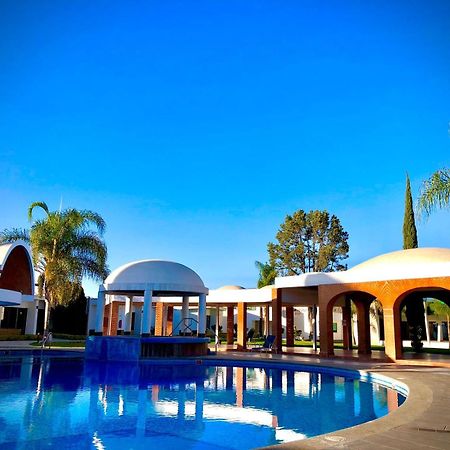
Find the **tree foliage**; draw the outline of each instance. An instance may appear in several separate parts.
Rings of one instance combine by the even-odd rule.
[[[287,215],[276,235],[277,243],[268,243],[268,250],[271,264],[279,275],[297,275],[301,273],[322,271],[326,272],[343,270],[347,267],[341,263],[348,257],[349,246],[348,241],[348,234],[343,228],[338,218],[334,215],[330,215],[326,210],[322,211],[315,210],[307,213],[302,210],[298,210],[292,215]]]
[[[405,202],[405,206],[403,228],[403,249],[408,249],[417,248],[418,246],[417,229],[416,229],[412,198],[410,182],[409,176],[407,175],[406,179]]]
[[[418,203],[419,211],[424,214],[428,215],[437,208],[445,208],[450,206],[450,169],[444,168],[432,174],[430,178],[424,181]]]
[[[28,208],[28,216],[32,224],[30,230],[22,230],[18,229],[4,230],[0,233],[0,242],[11,242],[20,239],[30,243],[35,269],[39,274],[38,283],[38,293],[48,299],[51,307],[68,302],[80,287],[83,277],[95,280],[103,280],[107,275],[108,271],[106,263],[107,249],[102,237],[105,227],[105,222],[99,214],[88,210],[66,209],[62,211],[50,211],[44,202],[35,202]],[[41,208],[45,213],[45,218],[32,221],[35,208]]]
[[[431,314],[432,314],[440,318],[448,318],[449,315],[450,317],[450,308],[447,304],[442,301],[438,300],[434,300],[428,303]]]
[[[255,261],[255,265],[259,272],[259,276],[257,284],[257,288],[261,288],[265,286],[274,284],[277,273],[275,267],[268,263],[263,263],[259,261]]]

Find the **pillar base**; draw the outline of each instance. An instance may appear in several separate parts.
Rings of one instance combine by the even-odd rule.
[[[142,333],[141,336],[143,338],[147,338],[151,336],[150,333]]]
[[[94,329],[90,329],[88,332],[89,337],[90,336],[94,336],[95,335],[95,331]]]
[[[197,337],[198,337],[202,338],[206,336],[205,333],[198,333]]]
[[[361,355],[371,355],[372,351],[370,350],[358,350],[358,354]]]

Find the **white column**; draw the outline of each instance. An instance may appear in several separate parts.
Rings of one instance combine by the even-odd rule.
[[[146,289],[144,293],[143,319],[142,320],[142,336],[144,337],[150,335],[151,328],[151,324],[153,319],[152,298],[152,291],[147,289]]]
[[[442,342],[443,339],[442,334],[442,322],[438,320],[437,323],[437,340],[438,342]]]
[[[36,334],[37,319],[38,313],[38,305],[39,301],[36,301],[31,304],[27,309],[27,316],[26,323],[25,334]]]
[[[140,303],[135,305],[135,318],[134,335],[139,336],[141,332],[142,324],[142,307]]]
[[[270,334],[270,312],[269,305],[265,305],[267,306],[264,306],[265,311],[264,318],[264,335],[267,336]]]
[[[316,352],[317,350],[317,306],[315,305],[313,305],[313,321],[312,319],[313,327],[313,348]]]
[[[215,340],[216,348],[219,343],[219,335],[220,317],[220,308],[218,305],[216,308],[216,325],[215,336]]]
[[[203,337],[205,336],[206,328],[206,294],[200,294],[199,297],[198,319],[198,335],[199,337]]]
[[[128,336],[131,332],[131,316],[132,302],[133,296],[128,296],[125,302],[125,323],[124,334]]]
[[[90,335],[94,334],[95,330],[96,318],[96,299],[95,299],[88,297],[88,319],[87,334]]]
[[[430,330],[428,318],[427,309],[427,304],[426,300],[423,301],[424,311],[424,322],[426,335],[427,343],[430,344]]]
[[[103,323],[104,313],[105,295],[105,291],[99,291],[98,294],[97,302],[96,317],[96,324],[95,331],[96,335],[103,335]]]
[[[110,296],[109,311],[108,322],[107,331],[107,335],[110,336],[111,336],[112,320],[113,302],[113,296]]]
[[[182,307],[181,316],[182,320],[181,329],[182,334],[187,333],[188,331],[188,326],[189,310],[189,296],[183,296],[182,301]]]

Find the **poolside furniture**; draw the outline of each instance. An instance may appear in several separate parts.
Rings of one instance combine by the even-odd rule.
[[[266,352],[271,352],[273,348],[276,338],[276,336],[272,335],[268,335],[265,339],[265,340],[262,346],[254,347],[249,350],[253,351]]]

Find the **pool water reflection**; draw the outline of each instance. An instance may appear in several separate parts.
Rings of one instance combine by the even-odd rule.
[[[35,448],[85,448],[110,449],[147,448],[244,449],[301,439],[362,423],[383,416],[403,403],[404,397],[379,385],[327,373],[308,372],[262,367],[249,367],[213,366],[213,360],[200,363],[132,364],[86,362],[82,359],[42,358],[27,356],[0,361],[0,445],[2,449]]]

